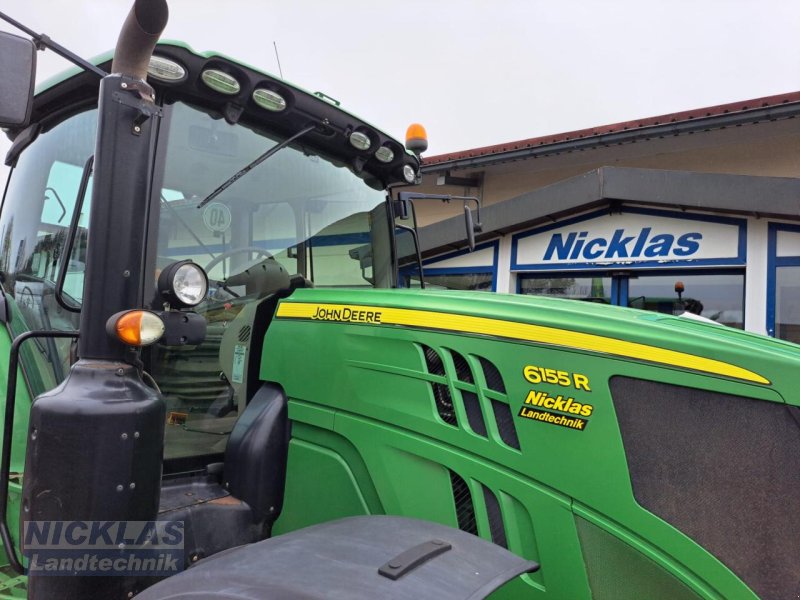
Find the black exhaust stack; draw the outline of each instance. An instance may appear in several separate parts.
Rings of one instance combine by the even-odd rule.
[[[153,101],[153,89],[144,81],[151,52],[168,19],[166,0],[137,0],[123,27],[113,61],[113,73],[101,80],[93,191],[78,353],[80,357],[61,386],[37,398],[31,409],[21,515],[23,547],[30,561],[33,551],[24,544],[25,525],[33,521],[156,521],[158,510],[164,435],[165,407],[161,396],[141,380],[136,352],[106,334],[106,321],[113,313],[144,306],[143,251],[146,240],[155,133],[160,111]],[[138,577],[81,573],[68,577],[50,575],[29,566],[29,599],[130,598],[144,587]],[[112,558],[128,558],[124,543],[110,550]]]
[[[147,67],[154,48],[167,23],[168,17],[168,8],[165,0],[137,0],[131,10],[124,24],[117,42],[112,63],[112,73],[124,75],[136,79],[145,80],[147,73]]]

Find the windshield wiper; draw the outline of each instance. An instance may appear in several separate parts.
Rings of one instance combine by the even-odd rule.
[[[198,204],[197,209],[201,208],[215,198],[248,172],[266,160],[298,138],[315,129],[317,125],[309,125],[284,141],[272,147],[243,168],[228,179],[207,196]]]

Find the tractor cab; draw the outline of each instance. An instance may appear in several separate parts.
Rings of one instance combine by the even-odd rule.
[[[339,110],[327,99],[302,92],[221,57],[200,55],[180,45],[157,46],[150,70],[160,116],[148,159],[153,168],[153,185],[141,210],[147,212],[140,291],[144,306],[153,311],[190,309],[206,322],[204,339],[159,341],[143,349],[140,359],[144,375],[159,389],[167,408],[163,469],[166,475],[204,470],[209,463],[223,461],[233,427],[258,390],[263,338],[278,300],[300,287],[392,287],[397,278],[386,186],[401,179],[404,168],[417,169],[417,160],[392,139]],[[79,329],[84,287],[103,283],[86,279],[87,246],[93,232],[90,220],[98,114],[95,101],[97,77],[81,72],[44,89],[34,102],[35,131],[15,145],[9,159],[13,165],[0,222],[2,283],[16,314],[7,320],[16,330],[70,331]],[[22,364],[35,396],[62,382],[77,357],[74,339],[33,340]],[[185,263],[200,266],[207,279],[205,291],[190,308],[158,287],[163,273]],[[115,239],[131,235],[127,222],[113,222]],[[251,170],[221,190],[217,188],[249,165]],[[234,87],[249,89],[244,100]]]
[[[263,336],[277,301],[299,287],[392,287],[397,281],[395,252],[386,187],[418,169],[417,159],[394,140],[341,111],[327,98],[306,93],[220,57],[199,55],[182,45],[158,45],[149,71],[160,116],[149,159],[153,167],[153,185],[143,209],[148,212],[141,290],[144,307],[161,312],[169,300],[158,288],[159,276],[173,265],[188,261],[202,268],[207,278],[206,292],[191,309],[207,322],[205,338],[197,343],[167,344],[158,342],[142,351],[142,363],[165,397],[168,420],[164,467],[167,473],[220,456],[237,417],[255,393]],[[33,106],[35,123],[18,136],[8,160],[13,166],[0,223],[4,251],[0,257],[3,285],[21,318],[8,320],[19,330],[77,330],[86,280],[86,249],[92,233],[88,216],[92,208],[93,160],[97,130],[97,77],[90,73],[77,73],[40,91]],[[36,340],[34,396],[62,381],[75,357],[74,340]],[[114,238],[130,235],[127,223],[114,222]],[[222,190],[217,188],[250,164],[252,169]],[[256,166],[251,164],[271,150],[275,152]],[[247,87],[247,98],[231,90]]]
[[[390,288],[398,283],[394,206],[386,192],[393,184],[414,182],[420,160],[391,137],[339,108],[338,102],[321,93],[312,94],[217,54],[200,54],[177,42],[157,45],[152,56],[135,48],[154,44],[161,3],[137,2],[112,64],[107,57],[45,84],[31,103],[24,99],[32,84],[36,53],[29,41],[2,33],[0,43],[20,69],[18,80],[10,80],[0,116],[14,142],[5,162],[12,167],[0,215],[2,318],[12,344],[12,365],[20,364],[22,379],[10,378],[6,419],[3,458],[2,490],[12,502],[0,519],[0,531],[12,569],[29,575],[28,597],[47,598],[137,592],[154,580],[135,576],[112,578],[73,577],[65,587],[57,578],[43,576],[24,526],[14,533],[15,505],[24,506],[23,521],[38,523],[74,518],[156,522],[167,528],[179,525],[185,545],[179,569],[227,549],[268,538],[282,508],[290,430],[286,394],[279,384],[262,380],[264,338],[279,302],[300,288]],[[497,567],[530,570],[535,564],[468,541],[469,556],[496,556]],[[491,591],[506,580],[487,570],[487,577],[459,592]],[[350,537],[374,537],[387,523],[346,525]],[[425,534],[427,524],[400,521],[389,526],[419,533],[406,542]],[[409,570],[443,552],[437,545],[404,567]],[[405,550],[393,532],[381,546],[397,554]],[[20,558],[15,547],[20,540],[27,560]],[[336,547],[336,554],[346,559],[349,549]]]

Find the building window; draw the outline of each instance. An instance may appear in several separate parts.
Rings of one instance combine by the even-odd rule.
[[[467,290],[478,291],[493,291],[494,278],[492,273],[454,273],[432,274],[425,270],[425,277],[426,287],[433,289]]]
[[[587,301],[608,304],[612,304],[612,277],[596,276],[576,276],[570,273],[565,273],[564,276],[557,276],[549,275],[545,277],[531,276],[520,276],[520,293],[526,294]]]
[[[675,315],[688,310],[722,324],[742,329],[744,325],[744,271],[705,270],[701,271],[671,270],[666,273],[662,271],[578,273],[568,272],[537,274],[521,274],[519,278],[519,293],[588,301],[623,306]]]
[[[714,273],[702,272],[688,273],[684,271],[661,274],[631,276],[628,281],[628,291],[627,306],[669,314],[679,314],[687,310],[722,324],[742,329],[744,325],[744,273]]]
[[[767,304],[767,331],[769,335],[796,343],[800,343],[800,273],[800,226],[791,224],[771,223],[769,227],[768,241]]]
[[[487,243],[479,244],[474,251],[462,250],[423,261],[423,271],[426,288],[439,289],[483,291],[496,291],[496,276],[498,260],[499,242],[495,240]],[[397,241],[400,266],[399,287],[420,287],[419,274],[415,261],[411,260],[413,246],[408,235],[401,233]]]
[[[774,336],[778,338],[800,344],[800,304],[798,300],[800,296],[800,266],[783,266],[776,269],[775,279],[774,312]]]

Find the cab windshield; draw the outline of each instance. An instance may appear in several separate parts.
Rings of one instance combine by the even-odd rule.
[[[151,263],[153,271],[147,280],[154,284],[161,270],[175,261],[189,259],[204,267],[209,277],[209,295],[196,309],[208,322],[207,340],[198,346],[157,347],[150,351],[149,367],[167,402],[167,459],[221,452],[236,416],[256,390],[261,341],[277,295],[287,292],[293,285],[324,287],[388,287],[392,285],[391,246],[384,191],[355,173],[352,168],[314,151],[312,131],[273,155],[206,204],[202,201],[226,180],[285,138],[239,124],[229,125],[216,114],[178,102],[166,110],[166,132],[162,133],[163,178],[160,187],[156,248]],[[161,308],[163,301],[153,293],[153,307]]]
[[[376,231],[375,217],[379,220],[378,229],[385,229],[384,191],[359,177],[346,164],[339,164],[314,152],[312,145],[302,138],[256,167],[211,201],[198,208],[202,201],[230,177],[283,139],[242,125],[229,125],[218,116],[182,103],[173,105],[170,116],[158,235],[158,255],[161,263],[188,258],[207,268],[210,279],[220,283],[260,259],[272,258],[293,274],[298,272],[318,286],[386,286],[391,278],[387,239],[384,231]],[[363,261],[366,252],[382,261]],[[217,289],[221,297],[227,294]]]

